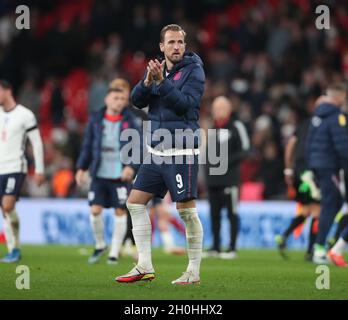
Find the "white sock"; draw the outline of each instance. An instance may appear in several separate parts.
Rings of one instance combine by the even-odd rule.
[[[122,243],[127,231],[127,214],[125,214],[121,216],[114,216],[114,226],[111,244],[111,248],[109,253],[109,257],[113,257],[118,258],[120,250]]]
[[[4,218],[4,231],[6,239],[7,248],[9,253],[12,252],[12,251],[14,247],[14,239],[13,232],[12,228],[11,223],[7,217],[7,214]]]
[[[189,262],[187,269],[187,271],[191,271],[199,274],[200,270],[200,266],[202,254],[203,236],[203,230],[201,222],[198,216],[196,208],[187,208],[183,209],[178,209],[180,216],[185,223],[186,227],[186,234],[187,250],[188,254]]]
[[[151,232],[152,234],[151,226],[151,222],[149,216],[146,211],[146,206],[139,204],[131,204],[127,203],[127,207],[130,213],[132,220],[133,229],[132,230],[138,253],[138,265],[145,269],[149,270],[153,269],[151,254]]]
[[[165,231],[162,231],[160,232],[164,247],[165,250],[171,250],[174,246],[174,240],[172,235],[169,230]]]
[[[19,248],[19,219],[17,214],[15,210],[11,211],[13,212],[5,213],[4,226],[4,230],[6,238],[8,251],[9,252],[16,248]]]
[[[342,255],[344,249],[347,244],[347,243],[342,237],[338,239],[336,243],[332,248],[331,250],[334,254],[338,255]]]
[[[97,249],[101,249],[105,248],[104,233],[104,223],[102,214],[95,216],[92,214],[91,213],[90,218],[91,226],[92,228],[95,241],[95,248]]]

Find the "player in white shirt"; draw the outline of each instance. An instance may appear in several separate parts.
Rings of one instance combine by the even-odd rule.
[[[0,261],[7,263],[16,262],[20,260],[21,256],[19,245],[19,219],[15,207],[16,202],[19,196],[20,190],[27,172],[27,161],[25,155],[25,145],[28,137],[33,149],[35,164],[35,171],[34,180],[40,186],[44,180],[44,167],[43,146],[35,117],[32,111],[19,104],[17,104],[13,96],[12,87],[6,80],[0,80],[0,204],[4,218],[3,224],[8,250],[8,254]]]

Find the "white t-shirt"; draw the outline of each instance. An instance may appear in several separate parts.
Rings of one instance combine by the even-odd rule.
[[[19,104],[15,108],[6,113],[0,105],[0,174],[5,174],[21,172],[26,173],[27,171],[27,161],[24,153],[27,136],[30,131],[37,130],[37,121],[32,111]],[[34,162],[38,162],[36,158]]]

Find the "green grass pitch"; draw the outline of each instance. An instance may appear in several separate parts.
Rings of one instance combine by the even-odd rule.
[[[172,256],[164,254],[160,249],[153,250],[153,260],[156,271],[156,279],[151,282],[140,282],[129,284],[119,284],[114,282],[115,276],[128,272],[133,265],[132,259],[125,257],[115,266],[106,265],[106,256],[96,265],[87,265],[87,255],[81,255],[81,248],[87,248],[79,246],[50,246],[22,246],[23,259],[19,264],[26,265],[30,268],[30,290],[16,290],[15,282],[17,277],[15,264],[0,264],[0,299],[123,299],[132,300],[143,299],[147,300],[166,299],[172,300],[179,299],[324,299],[348,299],[348,269],[340,269],[330,265],[330,290],[318,290],[315,285],[316,279],[319,275],[315,273],[316,265],[304,261],[302,252],[296,251],[290,252],[290,261],[283,261],[274,250],[240,250],[237,260],[221,260],[214,258],[203,259],[201,270],[201,284],[190,286],[174,286],[169,282],[181,275],[187,263],[187,256]],[[0,250],[1,255],[5,254],[5,247],[1,245]],[[88,253],[92,251],[89,247]]]

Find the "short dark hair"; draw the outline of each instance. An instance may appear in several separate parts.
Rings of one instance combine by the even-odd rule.
[[[160,42],[162,43],[164,42],[164,38],[167,31],[177,31],[182,33],[184,37],[184,39],[185,41],[186,33],[182,27],[176,24],[170,24],[163,27],[160,33]]]
[[[5,89],[10,90],[11,90],[12,92],[13,88],[10,82],[5,79],[0,79],[0,86]]]
[[[347,87],[345,83],[339,82],[338,83],[334,83],[328,86],[327,90],[330,90],[343,92],[347,92]]]

